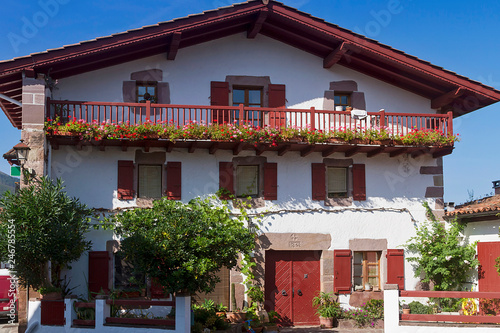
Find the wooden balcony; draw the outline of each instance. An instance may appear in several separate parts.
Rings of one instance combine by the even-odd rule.
[[[198,149],[208,149],[211,154],[220,149],[230,149],[236,156],[243,150],[254,150],[258,156],[266,151],[276,151],[280,156],[290,151],[299,151],[302,157],[314,152],[320,152],[325,157],[337,152],[343,153],[347,157],[360,153],[365,153],[370,157],[386,152],[392,157],[407,153],[415,157],[424,154],[432,154],[435,158],[452,153],[453,147],[453,134],[452,113],[442,114],[421,114],[377,112],[353,113],[346,111],[335,111],[308,109],[262,108],[238,106],[219,106],[175,105],[143,103],[84,102],[80,101],[58,101],[47,99],[46,119],[59,119],[60,125],[77,122],[96,126],[113,124],[129,128],[146,124],[168,126],[172,128],[181,128],[195,124],[209,128],[217,126],[244,126],[262,130],[273,130],[281,133],[292,131],[321,133],[322,139],[316,142],[299,137],[281,139],[271,143],[229,138],[193,137],[170,138],[160,135],[137,138],[109,138],[85,139],[76,133],[47,132],[48,136],[53,148],[58,149],[59,145],[95,145],[103,149],[107,146],[121,146],[124,151],[129,147],[143,147],[147,151],[152,147],[165,147],[168,152],[175,148],[186,148],[191,153]],[[418,132],[438,132],[442,138],[452,140],[444,144],[403,143],[400,139]],[[332,137],[337,133],[356,133],[362,136],[366,133],[382,130],[390,135],[390,140],[375,140],[367,138],[354,140],[336,140]]]

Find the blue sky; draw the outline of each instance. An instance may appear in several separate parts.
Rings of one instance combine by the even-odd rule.
[[[285,0],[284,3],[347,29],[360,33],[432,63],[494,87],[500,90],[500,2],[491,0],[473,3],[462,0],[451,1],[405,0],[374,1],[364,0],[353,1],[337,0]],[[103,36],[232,4],[240,1],[220,0],[143,0],[139,2],[127,0],[114,1],[41,0],[3,0],[2,5],[2,18],[0,22],[0,61]],[[445,179],[445,201],[465,202],[473,192],[474,197],[481,197],[492,192],[491,181],[500,179],[500,130],[500,103],[493,105],[455,120],[454,129],[462,138],[451,155],[444,157]],[[0,154],[6,153],[20,139],[20,131],[14,128],[2,112],[0,116]],[[9,174],[9,165],[3,158],[0,162],[0,170]]]

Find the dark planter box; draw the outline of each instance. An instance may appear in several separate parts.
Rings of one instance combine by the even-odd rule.
[[[41,325],[58,326],[65,326],[64,309],[64,300],[47,300],[41,299]]]

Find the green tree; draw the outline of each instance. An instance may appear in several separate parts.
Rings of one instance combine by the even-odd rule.
[[[68,196],[60,179],[54,182],[49,177],[42,177],[38,180],[35,180],[28,186],[19,190],[16,194],[7,191],[0,200],[0,255],[1,262],[8,262],[12,264],[12,270],[16,271],[21,283],[28,285],[36,289],[43,287],[61,287],[61,271],[71,263],[79,259],[82,254],[90,249],[91,242],[86,240],[84,235],[89,229],[92,210],[88,208],[77,199]],[[48,262],[51,262],[51,282],[48,278]]]
[[[255,247],[255,234],[245,227],[248,217],[244,214],[234,217],[225,205],[215,206],[210,199],[195,199],[186,204],[164,198],[154,202],[152,208],[139,208],[123,212],[109,219],[116,226],[115,231],[124,239],[121,243],[121,250],[127,260],[134,264],[135,269],[151,278],[155,278],[164,287],[166,292],[182,292],[186,293],[209,292],[213,291],[216,283],[221,280],[215,274],[223,267],[232,268],[236,266],[239,253],[248,254]]]
[[[461,224],[454,220],[449,223],[448,227],[437,221],[430,208],[427,203],[423,203],[430,221],[416,227],[416,236],[410,238],[404,246],[408,252],[416,254],[416,256],[408,257],[407,260],[416,264],[415,276],[418,277],[424,275],[423,282],[434,282],[434,290],[448,291],[460,289],[470,272],[477,267],[479,260],[475,259],[476,251],[476,243],[466,244],[460,240],[466,224]]]

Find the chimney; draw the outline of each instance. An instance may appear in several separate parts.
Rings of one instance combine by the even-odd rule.
[[[455,203],[453,202],[445,202],[444,205],[445,212],[453,212],[455,209]]]
[[[491,182],[493,183],[493,187],[495,190],[495,195],[496,195],[500,194],[500,180],[498,180]]]

